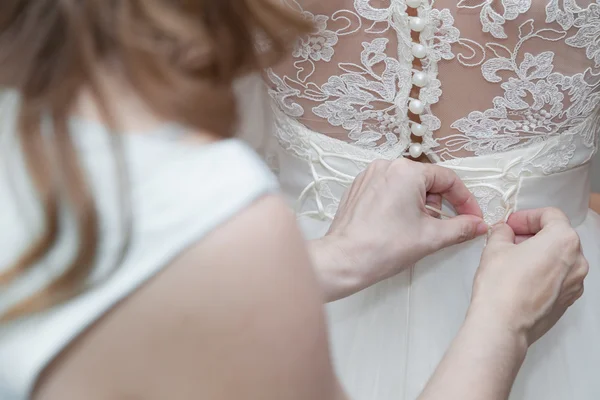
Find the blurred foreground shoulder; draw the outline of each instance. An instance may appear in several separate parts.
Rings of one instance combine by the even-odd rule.
[[[212,398],[226,400],[297,400],[304,399],[327,400],[341,398],[330,360],[320,294],[305,247],[292,214],[279,196],[268,194],[260,197],[176,258],[174,262],[109,313],[70,347],[54,364],[40,386],[35,400],[103,399],[107,398],[182,399]]]

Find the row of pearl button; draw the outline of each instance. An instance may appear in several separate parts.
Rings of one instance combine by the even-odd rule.
[[[423,71],[414,71],[412,78],[412,84],[419,88],[425,87],[428,83],[428,77]],[[422,32],[426,26],[426,21],[419,17],[411,17],[409,21],[409,26],[412,31],[417,32]],[[426,108],[423,102],[417,99],[411,99],[408,106],[411,113],[418,115],[422,114]],[[427,54],[427,49],[421,43],[413,43],[412,48],[412,53],[415,58],[420,59],[424,58]],[[421,124],[416,122],[411,122],[411,132],[414,136],[421,137],[426,133],[426,127]],[[423,152],[421,143],[412,143],[409,148],[409,153],[412,158],[419,158]],[[416,9],[422,5],[422,0],[406,0],[406,6]]]

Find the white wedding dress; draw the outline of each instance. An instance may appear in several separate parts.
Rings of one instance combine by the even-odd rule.
[[[596,149],[596,134],[599,127],[600,77],[600,0],[281,0],[315,23],[314,33],[299,40],[291,58],[266,74],[277,115],[276,142],[267,154],[287,195],[295,202],[300,223],[310,239],[325,234],[344,190],[364,167],[374,159],[423,158],[455,170],[476,196],[489,224],[505,219],[515,210],[547,206],[559,207],[567,213],[580,236],[591,267],[584,296],[548,335],[532,346],[510,399],[537,400],[600,400],[600,217],[588,210],[590,160]],[[358,400],[415,400],[462,323],[469,301],[472,281],[484,244],[483,239],[442,251],[419,262],[414,269],[328,306],[332,345],[337,369],[352,398]]]

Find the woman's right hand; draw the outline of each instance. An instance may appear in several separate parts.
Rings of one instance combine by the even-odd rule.
[[[498,225],[494,227],[488,240],[474,284],[471,312],[487,316],[487,320],[496,324],[500,323],[513,332],[523,335],[529,346],[545,334],[574,302],[582,296],[584,288],[583,282],[588,272],[589,266],[582,252],[578,235],[571,226],[568,219],[561,211],[554,209],[538,209],[518,212],[512,215],[507,224]]]

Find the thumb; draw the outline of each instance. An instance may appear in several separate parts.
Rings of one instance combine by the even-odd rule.
[[[487,242],[488,246],[492,245],[503,244],[515,244],[515,234],[512,228],[508,225],[504,223],[500,223],[492,227],[491,232],[488,238]]]
[[[471,215],[460,215],[449,219],[441,220],[433,220],[435,232],[436,242],[435,242],[437,249],[445,248],[450,246],[468,241],[484,234],[488,231],[488,227],[485,223],[482,218]]]

